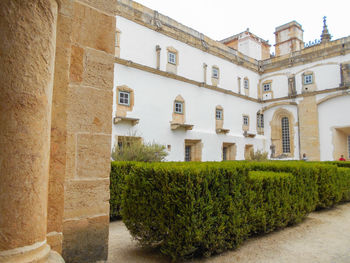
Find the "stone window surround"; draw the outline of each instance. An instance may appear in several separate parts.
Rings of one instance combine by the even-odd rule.
[[[219,67],[217,66],[212,66],[212,78],[214,78],[219,79],[220,73]]]
[[[186,151],[186,146],[190,146],[190,149],[191,161],[201,161],[202,159],[202,146],[203,148],[202,141],[199,139],[185,139],[184,142],[184,154]],[[185,159],[186,155],[185,157],[184,155],[184,161]]]
[[[173,103],[172,119],[172,123],[181,124],[185,124],[185,122],[186,106],[185,101],[181,95],[178,95],[175,99]],[[175,107],[176,103],[181,103],[182,105],[182,113],[179,113],[175,111]]]
[[[294,131],[295,123],[293,114],[288,110],[283,108],[279,108],[277,109],[276,109],[270,122],[271,132],[271,144],[274,146],[275,152],[273,157],[277,157],[283,154],[282,143],[282,118],[284,117],[288,117],[289,125],[289,131],[290,149],[290,153],[283,153],[289,157],[294,157],[294,135],[295,137]]]
[[[167,47],[167,58],[166,71],[173,74],[177,74],[177,68],[179,64],[179,52],[173,47]],[[174,54],[175,56],[175,63],[169,61],[170,55],[170,54]]]
[[[244,95],[249,96],[249,90],[250,86],[249,79],[248,77],[244,77],[243,81],[244,91]]]
[[[218,66],[217,65],[213,65],[212,68],[211,77],[211,81],[213,86],[217,86],[219,85],[220,75],[220,70]],[[217,76],[215,75],[214,74],[215,71],[217,71]]]
[[[302,91],[303,93],[307,92],[316,91],[317,89],[315,77],[315,75],[313,71],[308,71],[310,70],[303,72],[301,75],[302,87]],[[313,80],[309,83],[305,84],[305,76],[308,76],[311,75],[311,80]]]
[[[256,117],[257,125],[257,133],[261,135],[264,135],[264,116],[263,112],[258,111],[257,114],[257,119]]]
[[[224,162],[224,155],[223,157],[224,152],[224,148],[226,148],[226,160],[235,160],[236,158],[236,144],[234,143],[227,142],[223,142],[222,147],[222,159]]]
[[[178,50],[177,50],[173,47],[167,47],[167,63],[178,66],[179,64],[179,54]],[[175,63],[170,63],[169,60],[169,55],[170,53],[175,55]]]
[[[116,115],[119,117],[126,117],[127,112],[133,110],[134,102],[134,90],[125,85],[120,85],[122,86],[117,86],[117,110]],[[119,103],[120,99],[119,96],[120,92],[124,92],[129,93],[129,105],[121,104]]]
[[[248,131],[249,129],[250,120],[249,115],[245,114],[243,114],[242,117],[242,127],[243,131]]]
[[[270,99],[273,99],[274,95],[273,97],[272,82],[272,80],[267,80],[263,82],[262,85],[262,92],[263,96],[269,94],[271,94]],[[265,90],[265,85],[269,85],[269,90]]]

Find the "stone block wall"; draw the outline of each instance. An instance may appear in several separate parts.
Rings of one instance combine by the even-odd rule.
[[[51,135],[51,144],[48,215],[48,241],[52,248],[61,253],[66,262],[93,262],[107,259],[108,251],[109,209],[109,184],[113,89],[114,65],[115,18],[116,0],[106,0],[102,1],[86,0],[77,1],[69,0],[62,0],[58,15],[57,26],[57,41],[53,96]]]

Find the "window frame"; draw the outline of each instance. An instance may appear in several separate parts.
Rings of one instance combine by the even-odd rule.
[[[290,131],[289,118],[287,117],[282,117],[281,120],[281,124],[282,142],[282,153],[285,154],[290,154],[291,152],[290,135]]]
[[[270,92],[271,90],[271,82],[267,83],[264,83],[263,86],[263,92]],[[266,88],[267,86],[268,88],[269,89]]]
[[[179,114],[183,114],[183,102],[179,101],[174,101],[174,113]],[[181,105],[181,111],[178,111],[177,109],[177,105]]]
[[[219,79],[219,68],[215,67],[212,67],[212,78]]]
[[[177,53],[172,51],[168,51],[168,63],[175,65],[177,65]]]
[[[223,120],[223,110],[221,109],[216,109],[216,115],[215,113],[216,120]]]
[[[308,85],[313,84],[313,74],[311,73],[307,74],[304,74],[303,79],[303,81],[304,85]],[[308,80],[306,79],[310,78],[310,80]]]
[[[245,78],[243,82],[244,89],[249,89],[249,79]]]
[[[264,114],[260,113],[258,113],[257,116],[257,127],[260,128],[264,128]]]
[[[118,103],[119,105],[130,106],[131,94],[131,93],[127,91],[119,90],[118,93]],[[123,99],[124,101],[126,98],[123,96],[125,95],[121,96],[122,94],[126,94],[128,95],[127,100],[127,103],[125,102],[120,101]]]
[[[243,126],[249,126],[249,116],[244,115],[243,118]]]
[[[192,149],[192,145],[185,145],[185,162],[189,162],[192,160],[191,156],[192,158],[191,154],[192,155],[191,153]]]
[[[223,146],[222,149],[222,160],[225,161],[227,160],[228,147],[227,146]]]

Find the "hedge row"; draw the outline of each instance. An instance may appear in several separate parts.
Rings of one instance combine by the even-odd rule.
[[[300,221],[310,212],[316,209],[331,206],[340,201],[350,200],[350,169],[321,163],[293,162],[234,162],[212,163],[114,163],[112,164],[111,183],[111,215],[120,216],[120,204],[122,203],[122,213],[123,220],[130,232],[142,245],[159,247],[162,253],[170,256],[174,259],[186,258],[198,255],[208,255],[236,247],[251,235],[269,232]]]

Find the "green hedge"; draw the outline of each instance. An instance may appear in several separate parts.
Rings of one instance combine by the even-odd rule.
[[[111,182],[111,215],[120,216],[120,202],[122,207],[121,213],[125,224],[134,238],[145,246],[154,246],[159,247],[161,252],[175,259],[187,258],[199,255],[209,255],[235,248],[251,235],[269,232],[300,221],[310,212],[316,209],[331,206],[340,201],[350,201],[350,168],[339,168],[333,164],[298,162],[228,162],[216,163],[212,162],[202,163],[113,163],[112,165]]]
[[[125,182],[125,176],[129,174],[130,174],[131,167],[135,165],[137,163],[131,162],[112,162],[111,164],[110,183],[110,218],[113,220],[122,218],[121,217],[121,212],[120,214],[121,207],[121,203],[122,193],[124,188]]]

